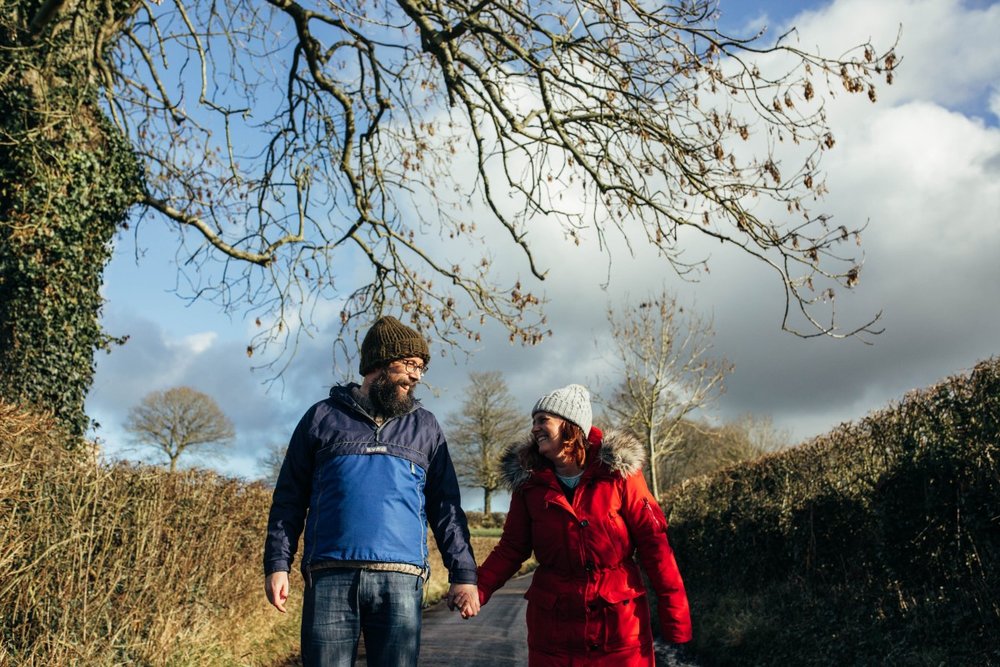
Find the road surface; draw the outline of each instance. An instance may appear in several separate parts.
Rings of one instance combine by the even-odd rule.
[[[464,621],[458,612],[451,612],[444,602],[425,610],[422,623],[420,665],[430,667],[461,665],[465,667],[522,667],[527,665],[526,627],[524,618],[526,603],[523,596],[531,581],[531,574],[512,579],[494,594],[476,617]]]

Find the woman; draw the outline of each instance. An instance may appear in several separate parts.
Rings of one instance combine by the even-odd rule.
[[[593,428],[589,393],[582,385],[570,385],[542,396],[533,407],[531,439],[508,448],[502,459],[503,477],[513,493],[501,540],[478,570],[479,598],[484,605],[533,552],[539,564],[526,595],[529,657],[530,667],[553,667],[574,664],[629,667],[655,664],[648,602],[641,574],[633,556],[637,552],[657,596],[662,639],[670,643],[685,643],[692,638],[687,596],[666,533],[666,518],[646,486],[641,470],[644,450],[632,435],[610,432],[605,436]]]

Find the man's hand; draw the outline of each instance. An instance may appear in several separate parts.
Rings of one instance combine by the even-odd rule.
[[[277,571],[270,574],[265,577],[265,593],[269,603],[282,613],[286,612],[285,604],[288,598],[289,590],[289,579],[288,572],[281,571]]]
[[[478,614],[480,607],[478,588],[475,584],[451,584],[449,591],[446,598],[448,603],[449,609],[454,610],[459,609],[463,619],[468,619]]]

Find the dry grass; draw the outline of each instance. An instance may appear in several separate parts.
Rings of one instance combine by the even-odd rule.
[[[35,665],[142,665],[267,664],[269,656],[258,658],[253,639],[269,637],[289,621],[268,610],[262,594],[259,556],[270,493],[263,487],[227,479],[203,470],[174,474],[150,466],[104,465],[64,446],[68,440],[47,416],[22,414],[10,406],[0,404],[0,518],[4,547],[0,552],[0,664]]]

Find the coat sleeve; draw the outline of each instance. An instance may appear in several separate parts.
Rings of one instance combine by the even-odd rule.
[[[675,557],[667,538],[667,522],[662,510],[650,492],[640,471],[624,480],[623,505],[627,522],[638,552],[640,561],[657,596],[657,605],[661,634],[664,641],[675,643],[683,643],[692,640],[692,631],[688,599]]]
[[[480,601],[484,605],[496,590],[502,587],[512,576],[518,572],[522,564],[532,555],[532,533],[530,516],[527,507],[524,492],[518,488],[512,495],[509,509],[500,540],[479,569],[479,578]]]
[[[311,428],[315,406],[301,418],[291,438],[274,489],[268,520],[263,562],[265,576],[277,571],[290,571],[304,523],[310,500],[315,450]]]
[[[476,584],[476,565],[466,516],[460,505],[460,489],[456,473],[444,436],[435,420],[433,426],[437,430],[439,442],[431,457],[425,490],[428,520],[445,567],[449,572],[449,583]]]

